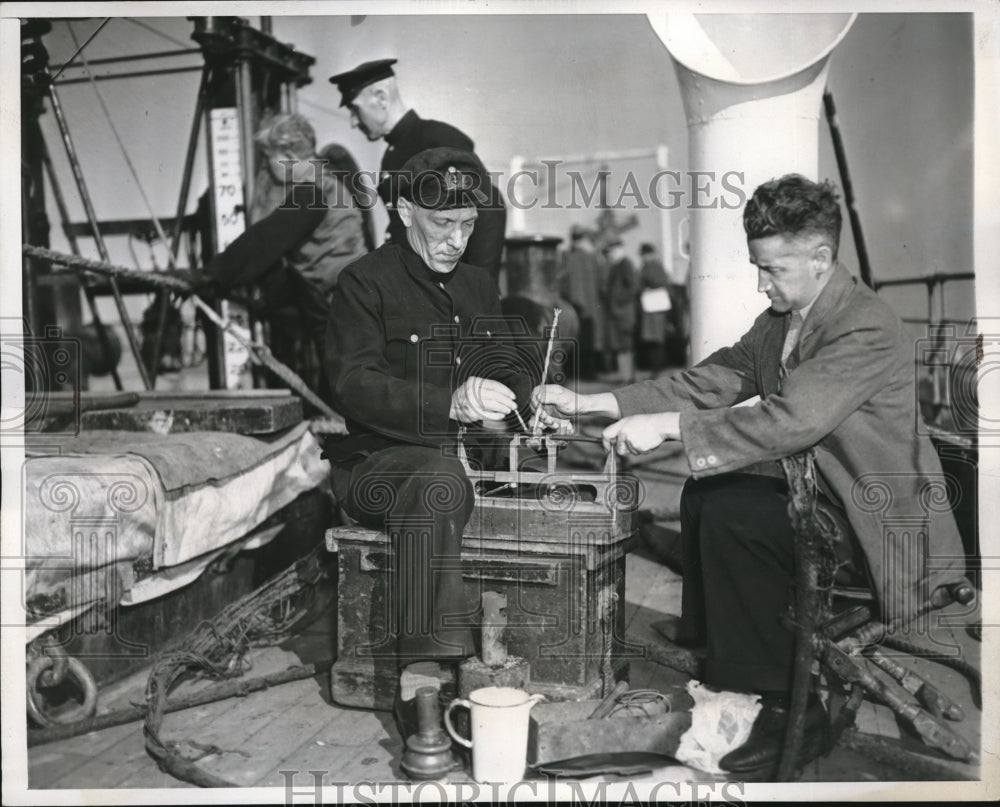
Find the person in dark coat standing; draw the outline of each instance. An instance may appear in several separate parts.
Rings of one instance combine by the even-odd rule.
[[[440,121],[421,118],[415,111],[407,106],[401,97],[393,69],[396,59],[381,59],[364,63],[351,70],[332,76],[329,81],[337,86],[342,95],[341,106],[350,109],[352,126],[360,129],[370,141],[385,140],[387,144],[381,163],[378,191],[388,210],[390,221],[388,231],[389,239],[397,243],[406,243],[405,227],[394,205],[403,165],[415,155],[429,148],[448,147],[473,153],[473,140],[455,127]],[[506,220],[506,209],[501,193],[484,172],[483,190],[488,199],[480,209],[475,229],[466,246],[463,262],[490,270],[496,276],[499,272],[503,254]]]
[[[604,271],[601,259],[595,252],[592,233],[583,226],[573,225],[570,234],[570,248],[563,254],[560,272],[560,294],[573,305],[579,317],[578,359],[581,378],[585,380],[593,380],[601,363],[601,354],[604,342]]]
[[[647,365],[653,377],[659,374],[665,364],[667,335],[670,327],[669,316],[671,300],[668,290],[668,277],[662,262],[658,259],[655,247],[651,244],[645,243],[640,246],[640,300],[639,325],[637,337]]]
[[[608,349],[614,353],[617,361],[619,377],[626,382],[634,381],[635,376],[634,359],[634,350],[636,318],[640,287],[638,275],[634,266],[627,256],[623,243],[616,238],[605,247],[605,253],[609,266],[605,295],[608,313]]]
[[[771,303],[736,344],[717,351],[686,372],[593,395],[579,395],[553,385],[538,388],[532,395],[550,409],[540,419],[601,413],[615,420],[602,435],[621,455],[647,453],[668,440],[680,441],[691,473],[681,497],[681,529],[684,559],[682,625],[707,641],[704,682],[717,689],[761,693],[763,707],[746,742],[718,760],[724,770],[741,773],[768,769],[777,762],[787,722],[794,653],[794,634],[781,625],[793,583],[795,532],[788,513],[789,489],[778,460],[814,449],[818,508],[839,527],[843,540],[836,549],[847,560],[851,532],[858,541],[883,620],[911,617],[936,588],[964,582],[962,545],[951,509],[930,503],[947,499],[941,463],[929,438],[919,430],[913,350],[894,311],[837,261],[842,219],[834,187],[788,174],[758,186],[743,213],[750,263],[756,267],[758,289]],[[800,765],[821,751],[823,708],[817,697],[808,706]],[[901,523],[920,523],[920,532],[897,528]]]

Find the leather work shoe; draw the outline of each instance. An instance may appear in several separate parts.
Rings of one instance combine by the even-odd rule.
[[[788,706],[768,700],[765,695],[763,708],[757,717],[746,742],[721,758],[718,764],[724,771],[739,773],[752,772],[775,765],[780,760],[789,714]],[[811,699],[805,713],[805,730],[797,764],[802,765],[818,756],[823,751],[827,713],[818,699]]]

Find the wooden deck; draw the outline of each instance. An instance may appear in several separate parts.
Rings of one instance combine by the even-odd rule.
[[[274,787],[274,799],[282,800],[288,787],[310,794],[318,771],[327,787],[337,784],[404,782],[399,766],[403,748],[389,713],[340,708],[330,701],[328,673],[247,695],[170,714],[164,718],[162,738],[218,747],[216,752],[198,758],[197,766],[240,787]],[[925,748],[886,707],[866,704],[858,718],[857,728],[846,733],[831,754],[806,766],[798,775],[802,782],[831,782],[978,779],[978,766],[958,763]],[[28,749],[28,786],[45,791],[134,788],[191,788],[162,772],[144,749],[141,723],[134,723]],[[658,545],[647,542],[627,558],[626,608],[627,638],[634,643],[663,643],[650,624],[680,612],[681,579],[658,560]],[[632,467],[643,481],[646,496],[642,506],[657,513],[660,538],[678,527],[674,521],[686,472],[676,447],[665,447],[636,461]],[[250,675],[256,676],[331,657],[333,650],[329,625],[320,621],[287,645],[255,652]],[[919,658],[912,667],[962,705],[967,717],[954,728],[978,749],[981,713],[972,700],[969,684],[958,672]],[[963,629],[972,617],[962,617],[949,624],[939,618],[932,635],[938,646],[951,646],[969,662],[979,665],[980,646]],[[632,688],[665,688],[685,680],[682,674],[647,660],[632,661],[629,680]],[[141,671],[102,692],[100,712],[142,702],[147,673]],[[599,460],[586,454],[600,448],[579,445],[564,458],[583,467]],[[708,782],[714,777],[680,768],[659,773],[669,781],[695,773],[695,781]],[[465,773],[450,774],[450,782],[470,781]],[[187,684],[177,694],[196,688]]]
[[[168,714],[163,721],[163,738],[218,747],[218,751],[199,760],[199,767],[240,787],[311,788],[315,771],[322,771],[323,783],[406,782],[398,767],[403,747],[389,713],[340,708],[329,701],[329,676],[324,674],[248,695]],[[144,748],[141,724],[134,723],[28,749],[30,789],[178,788],[191,786],[162,773]],[[915,770],[905,778],[950,778],[976,778],[976,767],[947,761],[922,747],[898,725],[893,714],[884,707],[866,706],[859,717],[857,730],[826,758],[809,764],[801,774],[802,781],[887,781],[900,778],[898,767],[874,758],[867,740],[887,738],[916,761],[926,755],[928,777]],[[680,578],[640,550],[628,557],[627,636],[633,642],[660,641],[649,624],[679,610]],[[329,627],[320,621],[287,646],[255,652],[251,675],[260,675],[316,660],[330,653]],[[958,673],[918,659],[914,667],[962,702],[967,717],[958,730],[971,741],[979,735],[979,713],[970,700],[968,685]],[[641,659],[632,663],[631,688],[663,688],[686,678],[680,673]],[[141,672],[103,692],[102,711],[141,701],[146,675]],[[948,633],[970,653],[974,648],[961,629],[950,628]],[[465,774],[452,775],[449,782],[469,781]],[[185,685],[177,693],[194,690],[194,685]],[[700,772],[699,782],[712,779]]]

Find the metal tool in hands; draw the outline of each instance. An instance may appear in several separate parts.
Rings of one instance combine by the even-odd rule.
[[[545,384],[546,380],[555,337],[557,331],[559,316],[562,310],[555,306],[553,322],[550,331],[543,368],[543,372],[541,376],[541,384]],[[541,405],[536,411],[533,425],[531,431],[532,435],[537,436],[539,432],[539,424],[541,412]]]

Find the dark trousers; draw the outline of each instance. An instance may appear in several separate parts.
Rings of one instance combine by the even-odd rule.
[[[790,687],[795,636],[778,622],[788,606],[794,570],[794,533],[787,511],[788,495],[786,481],[772,477],[733,473],[697,480],[689,479],[683,490],[681,502],[681,534],[684,572],[681,630],[688,635],[704,636],[707,648],[705,682],[717,688],[738,691],[784,691]]]
[[[474,490],[458,459],[442,455],[441,449],[417,446],[400,446],[381,449],[355,462],[334,467],[332,479],[335,496],[348,515],[366,527],[387,529],[396,557],[388,589],[395,602],[389,614],[393,620],[398,655],[404,664],[417,660],[467,657],[475,653],[471,626],[476,607],[465,597],[460,562],[462,533],[474,507]]]

